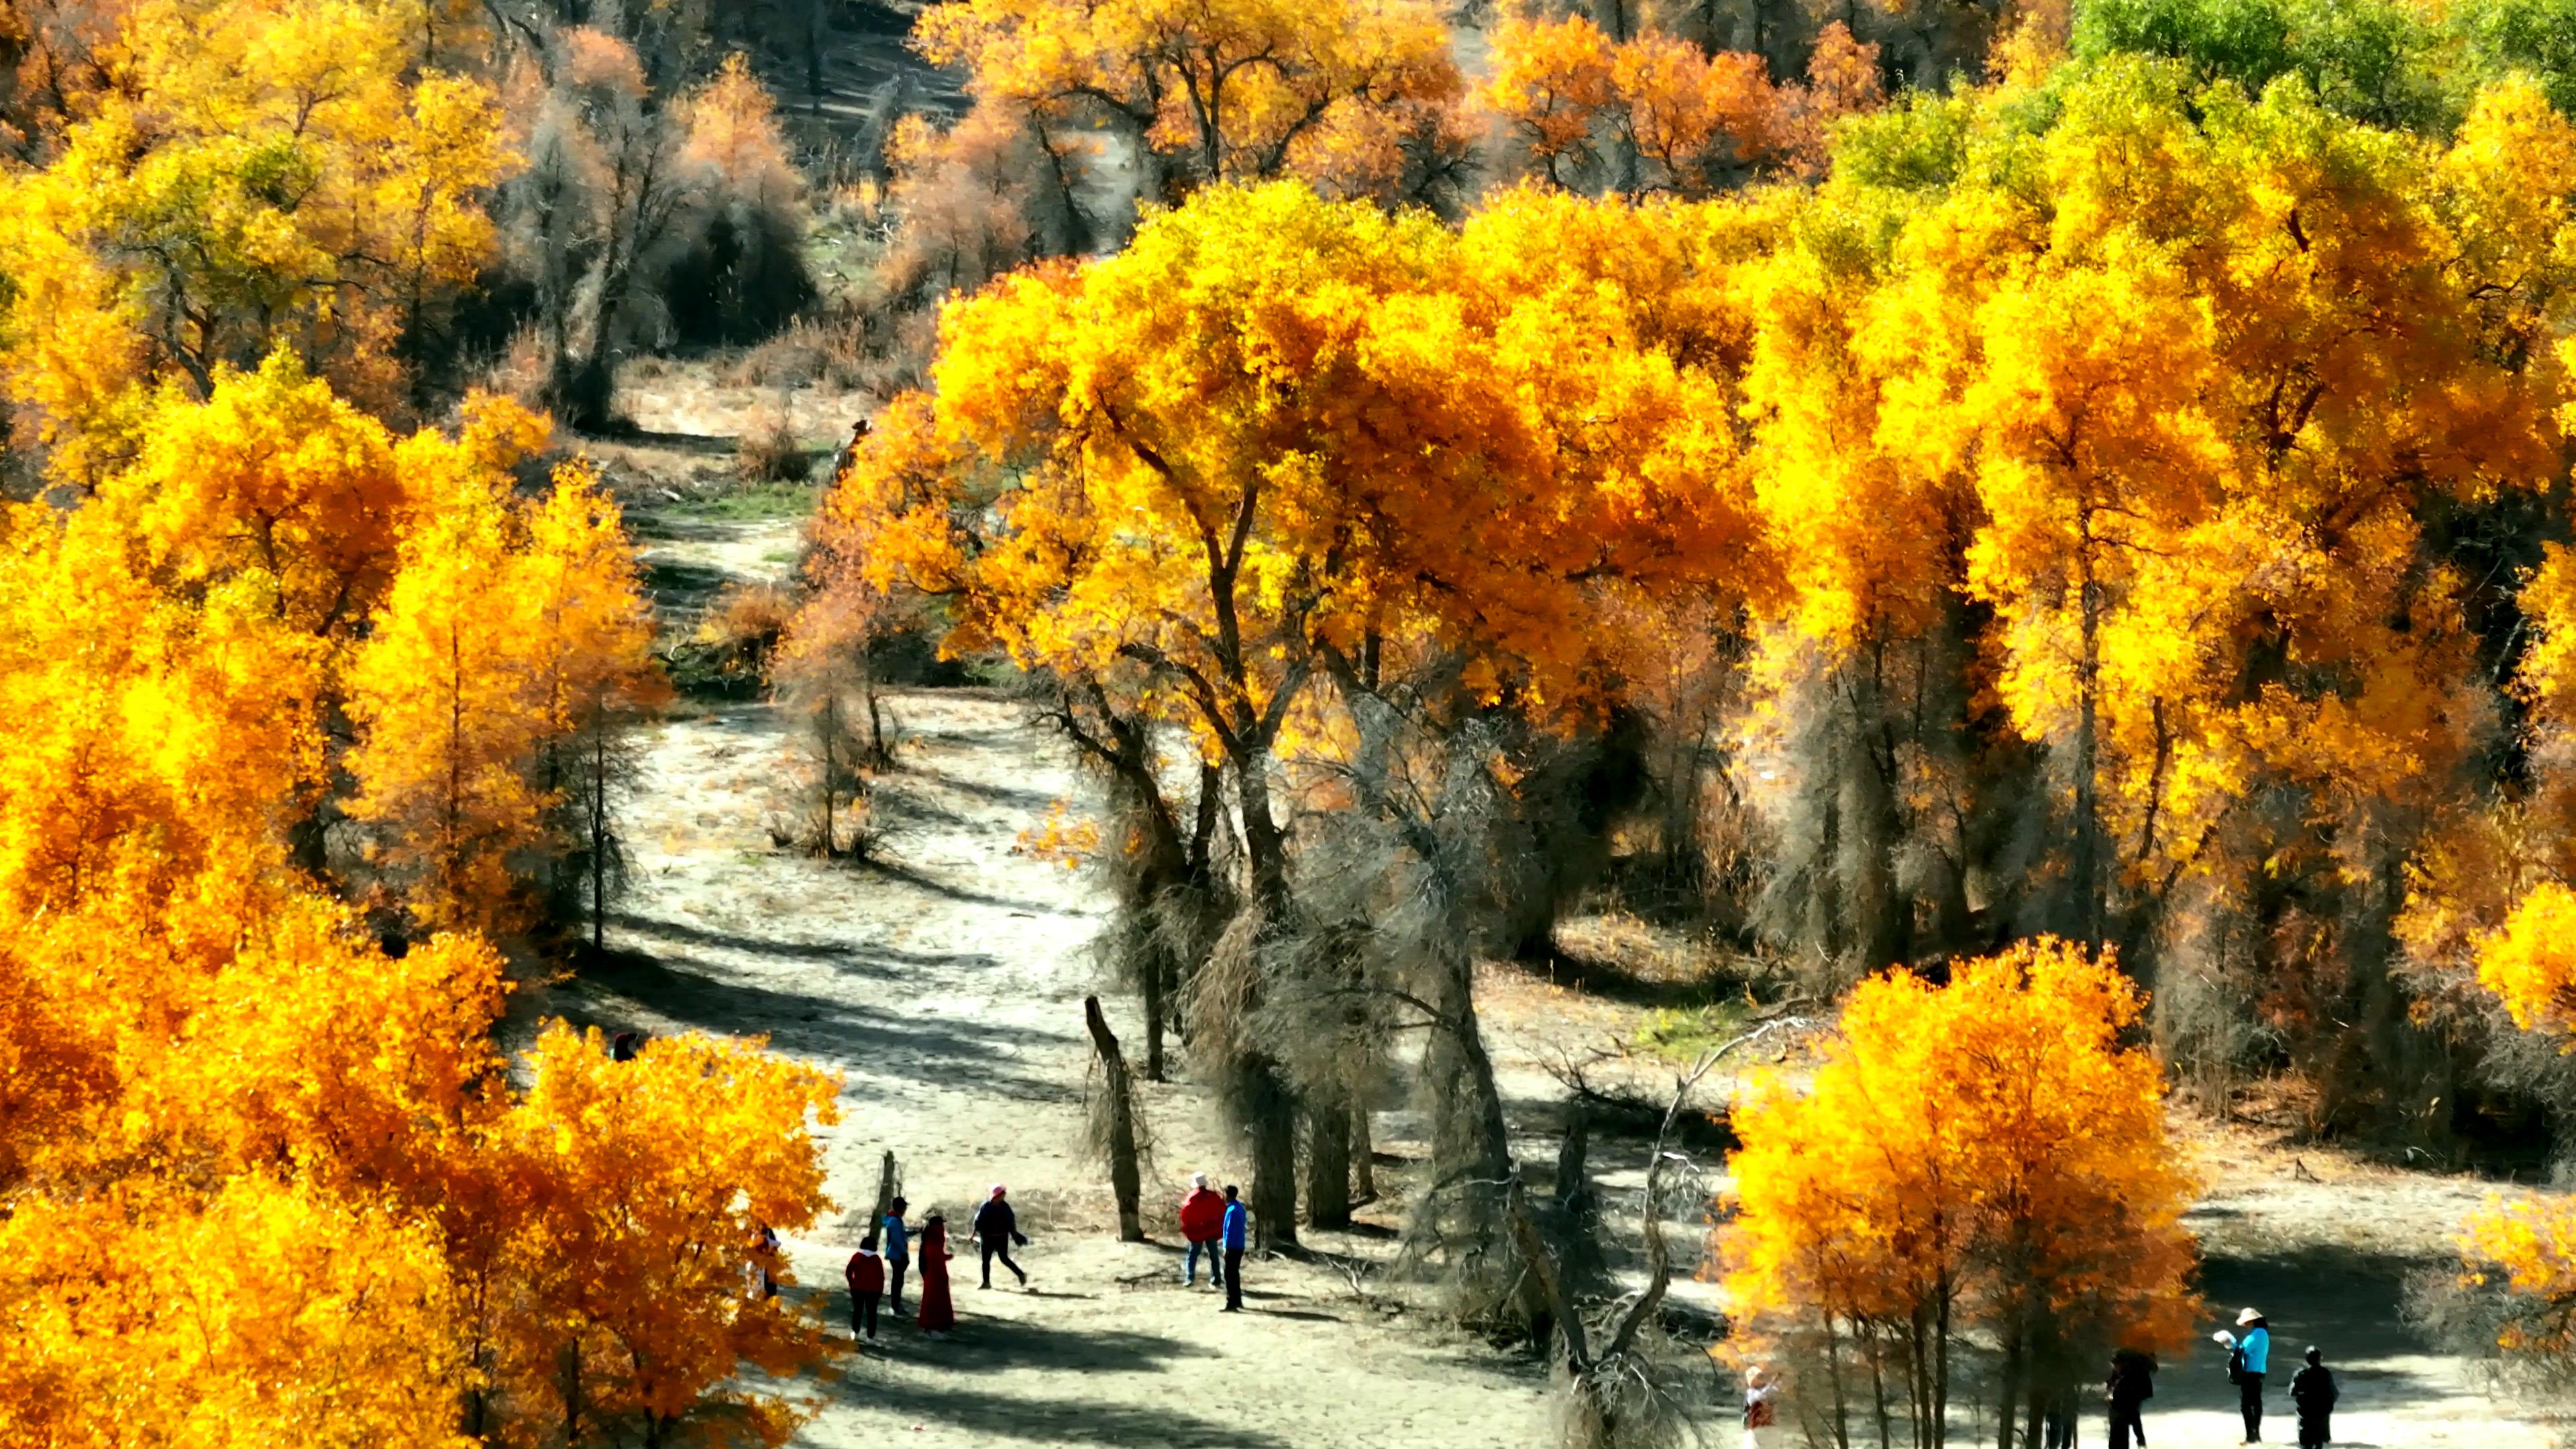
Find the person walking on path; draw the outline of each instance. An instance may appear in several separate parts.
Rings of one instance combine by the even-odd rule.
[[[1766,1367],[1757,1365],[1747,1370],[1743,1415],[1745,1449],[1773,1449],[1780,1443],[1779,1412],[1780,1388]]]
[[[2294,1375],[2289,1389],[2298,1418],[2298,1442],[2302,1449],[2322,1449],[2331,1439],[2331,1412],[2339,1395],[2334,1376],[2322,1363],[2320,1349],[2311,1345],[2304,1353],[2305,1366]]]
[[[1224,1206],[1221,1225],[1226,1303],[1221,1311],[1237,1312],[1242,1310],[1241,1263],[1247,1240],[1248,1210],[1240,1200],[1237,1185],[1228,1184],[1223,1191]]]
[[[948,1266],[949,1258],[944,1215],[934,1212],[925,1218],[920,1246],[920,1286],[917,1325],[926,1335],[943,1335],[954,1328],[955,1317],[950,1290]]]
[[[1206,1173],[1192,1173],[1190,1192],[1183,1199],[1179,1208],[1179,1223],[1187,1245],[1183,1283],[1185,1287],[1195,1286],[1199,1260],[1203,1250],[1208,1260],[1212,1286],[1222,1288],[1226,1280],[1218,1240],[1223,1229],[1224,1201],[1208,1184]]]
[[[890,1291],[888,1297],[889,1310],[899,1318],[904,1310],[902,1294],[906,1272],[909,1265],[909,1235],[904,1219],[908,1204],[902,1196],[896,1196],[891,1199],[888,1212],[881,1221],[880,1227],[889,1274]]]
[[[844,1272],[851,1297],[852,1330],[854,1341],[877,1342],[878,1305],[886,1282],[885,1261],[878,1251],[879,1236],[872,1231],[865,1235],[859,1248],[850,1259]]]
[[[2141,1449],[2147,1444],[2142,1422],[2142,1404],[2153,1395],[2154,1361],[2143,1353],[2125,1349],[2113,1354],[2106,1389],[2110,1423],[2110,1449],[2130,1449],[2132,1442]]]
[[[981,1289],[991,1288],[990,1269],[997,1256],[1025,1289],[1028,1277],[1009,1256],[1009,1249],[1015,1245],[1025,1246],[1028,1239],[1017,1231],[1014,1211],[1007,1201],[1005,1185],[997,1183],[991,1186],[987,1201],[979,1208],[970,1225],[970,1239],[981,1246]]]
[[[2236,1323],[2242,1336],[2231,1336],[2223,1331],[2217,1335],[2218,1340],[2231,1346],[2229,1367],[2232,1381],[2238,1386],[2246,1444],[2260,1443],[2264,1407],[2263,1394],[2268,1364],[2269,1335],[2267,1319],[2252,1307],[2242,1309]]]

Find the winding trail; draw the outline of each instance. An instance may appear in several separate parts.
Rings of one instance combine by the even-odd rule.
[[[823,863],[773,848],[765,826],[789,745],[766,703],[731,704],[651,728],[630,820],[631,885],[610,932],[617,963],[554,989],[555,1008],[600,1023],[767,1034],[773,1049],[844,1074],[841,1125],[823,1132],[830,1192],[844,1212],[787,1243],[800,1291],[820,1292],[835,1324],[848,1322],[840,1272],[874,1197],[880,1153],[896,1153],[915,1218],[939,1208],[954,1225],[959,1333],[931,1343],[903,1322],[830,1381],[788,1386],[821,1401],[799,1444],[1233,1446],[1237,1449],[1532,1445],[1544,1431],[1544,1380],[1528,1362],[1442,1332],[1387,1291],[1360,1293],[1329,1267],[1283,1263],[1255,1265],[1245,1315],[1223,1315],[1209,1290],[1183,1291],[1168,1210],[1190,1170],[1242,1171],[1199,1087],[1147,1083],[1142,1108],[1158,1144],[1148,1172],[1151,1246],[1119,1245],[1104,1176],[1082,1150],[1088,1054],[1080,1002],[1097,980],[1087,949],[1102,908],[1086,876],[1018,852],[1016,840],[1058,800],[1085,796],[1070,760],[1009,701],[973,690],[898,694],[899,767],[881,785],[877,808],[892,834],[880,864]],[[666,530],[644,552],[657,578],[775,573],[781,524],[701,524]],[[1033,1286],[978,1291],[963,1221],[993,1181],[1007,1182],[1032,1245],[1018,1255]],[[1321,1244],[1361,1257],[1385,1252],[1384,1224]],[[1141,1034],[1129,1002],[1105,1001],[1122,1034]]]

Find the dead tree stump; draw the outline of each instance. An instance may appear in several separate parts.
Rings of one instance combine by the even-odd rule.
[[[1122,1242],[1145,1242],[1142,1220],[1140,1169],[1135,1115],[1130,1076],[1118,1041],[1110,1029],[1096,996],[1085,998],[1086,1024],[1103,1066],[1106,1137],[1112,1188],[1117,1202]]]

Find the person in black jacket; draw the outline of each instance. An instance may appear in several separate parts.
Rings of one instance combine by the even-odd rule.
[[[2142,1449],[2146,1442],[2142,1422],[2142,1406],[2153,1394],[2154,1361],[2138,1351],[2123,1349],[2113,1356],[2106,1388],[2109,1409],[2111,1449],[2128,1449],[2132,1441]]]
[[[2322,1365],[2320,1350],[2312,1345],[2305,1352],[2305,1366],[2292,1379],[2290,1389],[2298,1421],[2298,1441],[2303,1449],[2320,1449],[2329,1442],[2331,1412],[2338,1396],[2338,1389],[2332,1373]]]
[[[999,1183],[992,1185],[988,1201],[976,1212],[969,1235],[981,1245],[981,1288],[990,1289],[992,1264],[997,1257],[1015,1276],[1024,1288],[1028,1277],[1009,1256],[1010,1246],[1026,1244],[1028,1240],[1016,1230],[1015,1213],[1006,1200],[1006,1188]]]

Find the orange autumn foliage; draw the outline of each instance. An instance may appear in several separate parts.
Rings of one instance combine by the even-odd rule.
[[[251,368],[284,343],[343,394],[378,410],[403,403],[399,335],[444,305],[493,256],[494,232],[478,201],[512,166],[492,92],[477,81],[418,67],[412,46],[422,7],[346,0],[149,0],[119,9],[111,40],[84,52],[97,68],[41,168],[0,174],[0,266],[11,282],[0,302],[0,383],[60,478],[88,485],[140,443],[139,414],[153,386],[172,381],[207,397],[220,367]]]
[[[1840,20],[1824,27],[1811,54],[1809,84],[1774,85],[1762,57],[1744,52],[1707,52],[1686,39],[1654,29],[1616,40],[1582,14],[1557,19],[1507,18],[1495,29],[1496,68],[1478,98],[1506,123],[1542,173],[1556,186],[1597,186],[1632,196],[1655,190],[1706,195],[1739,171],[1785,165],[1810,174],[1822,168],[1833,119],[1877,105],[1876,47],[1858,44]]]
[[[2165,1131],[2162,1070],[2149,1053],[2122,1042],[2146,1003],[2111,961],[2047,939],[1955,967],[1942,987],[1902,970],[1867,980],[1846,1001],[1839,1028],[1804,1087],[1783,1070],[1759,1080],[1730,1118],[1744,1146],[1731,1158],[1736,1212],[1719,1242],[1740,1332],[1757,1341],[1858,1356],[1834,1361],[1847,1382],[1803,1385],[1819,1404],[1837,1395],[1857,1416],[1867,1380],[1880,1377],[1902,1401],[1877,1407],[1912,1418],[1919,1442],[1939,1443],[1952,1357],[1971,1336],[1988,1341],[2004,1360],[2000,1407],[2004,1420],[2089,1376],[2116,1346],[2156,1352],[2178,1348],[2193,1327],[2196,1248],[2180,1219],[2197,1189]]]
[[[1112,0],[1105,4],[1052,0],[972,0],[924,11],[914,41],[933,62],[964,67],[977,100],[1063,128],[1089,122],[1113,124],[1131,139],[1141,165],[1189,184],[1296,176],[1339,195],[1388,195],[1425,154],[1456,145],[1452,112],[1463,88],[1441,14],[1422,0]],[[1144,197],[1158,200],[1165,186],[1149,174]]]
[[[429,598],[490,610],[462,674],[504,679],[518,798],[549,802],[548,758],[653,701],[648,623],[618,511],[584,467],[566,466],[546,495],[517,501],[510,470],[543,440],[543,422],[503,402],[472,401],[457,431],[397,438],[280,355],[252,375],[218,369],[209,398],[166,387],[146,399],[144,444],[76,506],[12,508],[0,540],[0,696],[28,735],[0,764],[0,1200],[0,1440],[85,1446],[533,1443],[567,1423],[561,1365],[581,1358],[578,1443],[676,1427],[713,1412],[763,1443],[784,1440],[798,1407],[734,1386],[741,1366],[791,1371],[826,1350],[811,1313],[738,1293],[755,1224],[806,1225],[825,1204],[809,1124],[832,1117],[832,1080],[739,1043],[679,1037],[628,1064],[558,1028],[523,1093],[493,1043],[507,986],[500,954],[475,933],[443,932],[389,956],[354,909],[320,894],[298,838],[347,767],[396,805],[395,730],[437,746],[431,713],[394,708],[436,682],[396,677],[391,650],[431,633]],[[419,902],[419,915],[508,924],[525,885],[506,868]],[[507,575],[497,596],[437,591],[487,563]]]

